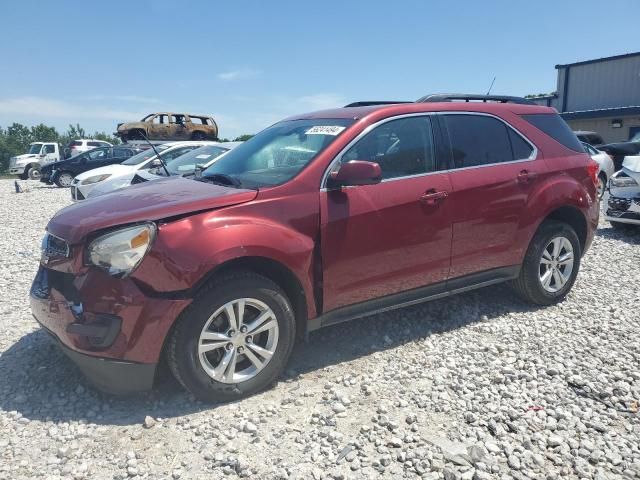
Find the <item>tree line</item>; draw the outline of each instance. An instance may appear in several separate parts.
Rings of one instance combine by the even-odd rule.
[[[10,158],[27,152],[31,142],[56,142],[60,144],[64,147],[74,140],[83,138],[87,138],[106,141],[114,145],[122,143],[119,138],[104,132],[95,132],[89,135],[79,124],[73,125],[69,125],[68,129],[63,133],[58,132],[56,128],[42,124],[30,127],[14,122],[11,126],[4,128],[0,125],[0,173],[4,173],[8,170]],[[252,137],[252,135],[246,134],[235,138],[234,141],[245,141]],[[219,141],[230,141],[232,140],[224,138]]]
[[[117,137],[101,132],[95,132],[89,135],[79,124],[73,125],[69,125],[68,129],[63,133],[58,132],[56,128],[42,124],[28,127],[19,123],[14,123],[6,128],[0,127],[0,172],[4,172],[8,170],[10,157],[26,153],[31,142],[56,142],[64,146],[68,145],[71,141],[82,138],[88,138],[106,141],[115,145],[121,143]]]

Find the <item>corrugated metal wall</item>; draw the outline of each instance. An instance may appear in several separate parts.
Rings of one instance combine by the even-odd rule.
[[[607,108],[635,106],[640,105],[640,55],[613,60],[559,68],[558,72],[559,104],[560,109],[564,104],[564,76],[569,69],[568,92],[565,111],[577,111]]]

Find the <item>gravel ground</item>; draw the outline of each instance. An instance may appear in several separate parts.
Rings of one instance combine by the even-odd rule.
[[[640,339],[640,231],[620,234],[603,222],[572,292],[564,303],[545,309],[531,308],[502,285],[325,329],[311,335],[310,343],[297,346],[285,377],[271,390],[234,404],[210,406],[195,401],[169,378],[150,394],[123,399],[97,393],[37,327],[28,308],[28,289],[37,267],[40,240],[49,217],[68,202],[68,190],[42,187],[36,182],[22,182],[30,191],[16,195],[11,180],[0,180],[0,293],[0,479],[47,478],[83,479],[170,478],[348,479],[383,478],[468,479],[640,478]]]

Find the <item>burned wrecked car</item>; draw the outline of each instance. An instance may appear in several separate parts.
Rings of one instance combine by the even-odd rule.
[[[189,140],[217,140],[218,134],[218,126],[212,117],[203,115],[161,112],[147,115],[138,122],[131,122],[119,124],[115,135],[125,142],[135,140],[143,140],[145,137],[150,140],[164,140],[168,141]]]

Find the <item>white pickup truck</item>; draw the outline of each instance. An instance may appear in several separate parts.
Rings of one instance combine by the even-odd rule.
[[[9,174],[18,176],[24,180],[28,179],[37,180],[40,176],[40,170],[42,166],[63,159],[63,153],[59,144],[52,142],[35,142],[30,144],[30,148],[26,154],[15,156],[10,159],[9,170]]]

